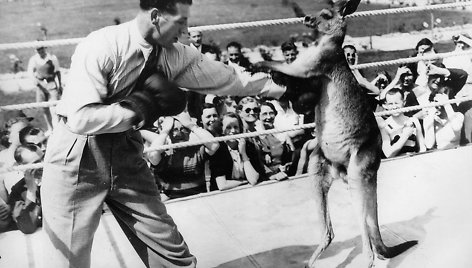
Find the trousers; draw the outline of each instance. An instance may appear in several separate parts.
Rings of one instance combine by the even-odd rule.
[[[62,120],[54,130],[49,140],[46,152],[41,191],[43,214],[43,229],[46,234],[44,250],[44,263],[53,268],[86,268],[90,267],[92,241],[101,217],[104,201],[108,206],[139,255],[147,267],[196,267],[196,259],[190,252],[187,245],[161,200],[156,183],[143,157],[143,146],[140,132],[133,130],[117,133],[94,135],[80,135],[71,132]]]

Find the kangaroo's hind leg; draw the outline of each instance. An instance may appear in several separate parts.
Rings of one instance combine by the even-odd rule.
[[[332,183],[333,179],[332,175],[330,173],[330,163],[323,155],[318,145],[310,156],[308,172],[312,176],[314,184],[314,194],[316,205],[316,209],[321,226],[321,239],[319,245],[312,255],[308,263],[309,268],[315,268],[315,262],[326,248],[328,247],[334,238],[334,234],[330,217],[327,200],[328,196],[328,192]]]

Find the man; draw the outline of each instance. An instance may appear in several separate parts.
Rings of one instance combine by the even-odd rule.
[[[57,109],[61,121],[49,139],[45,157],[45,164],[41,190],[44,228],[47,238],[44,255],[49,267],[89,267],[92,241],[100,219],[103,203],[106,202],[147,267],[195,267],[196,261],[160,199],[157,185],[143,157],[143,144],[138,129],[143,126],[152,125],[159,116],[177,115],[185,109],[185,95],[177,86],[191,90],[224,95],[281,95],[285,89],[278,87],[265,76],[242,81],[232,67],[206,58],[193,48],[177,43],[178,37],[186,33],[192,0],[140,0],[140,9],[134,20],[118,25],[109,26],[92,33],[78,45],[72,57],[67,86]]]
[[[292,63],[297,57],[298,53],[298,50],[296,46],[293,42],[287,41],[288,42],[284,42],[281,46],[281,50],[283,54],[285,62],[288,64]]]
[[[228,59],[229,59],[228,64],[231,66],[236,66],[243,70],[245,70],[249,68],[251,64],[249,60],[242,54],[242,45],[237,42],[233,41],[229,43],[228,43],[226,49],[227,47]]]
[[[202,42],[202,32],[197,30],[193,30],[189,31],[189,36],[190,46],[195,48],[196,49],[201,53],[204,54],[208,52],[212,51],[212,47],[210,45],[204,44]]]
[[[56,56],[48,52],[47,51],[46,47],[38,47],[36,50],[37,53],[31,57],[28,63],[28,71],[37,87],[36,96],[36,102],[51,101],[55,101],[59,99],[62,93],[62,82],[59,62]],[[44,116],[48,132],[52,131],[54,125],[58,120],[53,108],[43,108]]]

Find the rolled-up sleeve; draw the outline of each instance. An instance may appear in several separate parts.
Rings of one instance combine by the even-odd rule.
[[[208,94],[241,96],[254,95],[268,96],[278,98],[285,92],[285,88],[274,83],[268,74],[262,73],[257,73],[253,75],[247,72],[239,71],[232,67],[218,61],[211,60],[195,50],[185,46],[179,46],[177,50],[178,55],[173,56],[184,60],[169,59],[169,62],[175,61],[184,65],[179,73],[177,73],[173,79],[179,86],[190,90]]]

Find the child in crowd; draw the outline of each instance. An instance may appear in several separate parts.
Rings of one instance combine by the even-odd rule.
[[[413,117],[409,117],[402,113],[396,113],[384,120],[381,117],[377,117],[378,122],[382,137],[382,150],[386,158],[388,158],[410,152],[422,152],[426,151],[423,134],[419,120]],[[384,106],[386,110],[392,110],[402,108],[404,107],[404,95],[402,90],[398,88],[393,88],[386,94],[386,98]]]

